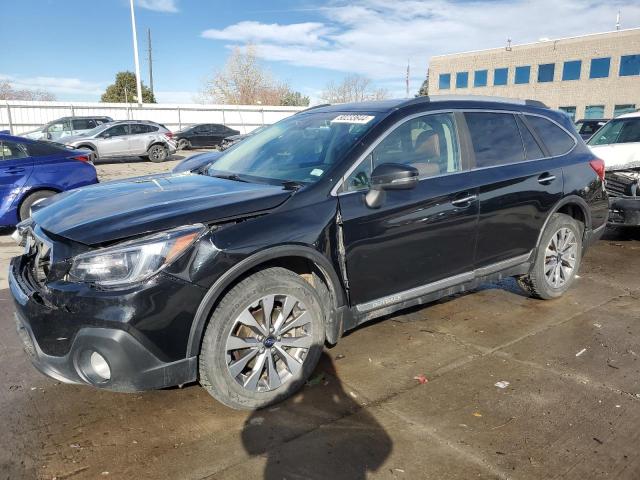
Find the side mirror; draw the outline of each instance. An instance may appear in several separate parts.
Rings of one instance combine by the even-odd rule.
[[[111,137],[111,134],[107,133],[103,133],[101,136],[101,138],[107,139]]]
[[[386,195],[385,190],[406,190],[415,188],[418,182],[419,174],[418,170],[414,167],[407,165],[391,163],[386,163],[378,166],[373,170],[370,183],[371,187],[365,198],[365,202],[369,208],[379,208],[384,202]]]
[[[47,138],[45,139],[51,140],[52,138],[52,134],[50,132],[46,132],[45,137]]]

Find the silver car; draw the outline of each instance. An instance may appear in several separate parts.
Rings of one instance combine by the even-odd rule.
[[[134,120],[110,122],[95,128],[82,135],[67,137],[63,139],[65,146],[72,148],[90,150],[93,160],[115,157],[138,156],[156,162],[161,162],[165,160],[176,151],[176,145],[172,138],[173,134],[162,125],[151,121]]]

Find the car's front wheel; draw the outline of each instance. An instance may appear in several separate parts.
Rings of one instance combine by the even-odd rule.
[[[182,138],[178,141],[177,145],[177,149],[180,150],[186,150],[191,148],[191,144],[189,140]]]
[[[226,294],[213,313],[204,334],[199,361],[200,382],[212,396],[227,406],[238,409],[256,409],[265,407],[288,397],[300,388],[315,368],[321,354],[324,342],[324,312],[321,292],[300,276],[287,269],[275,267],[256,272],[239,283]]]
[[[551,218],[542,234],[532,268],[529,274],[518,279],[518,283],[533,296],[542,299],[552,299],[561,296],[573,283],[581,263],[582,249],[582,240],[584,227],[582,223],[565,214],[555,213]]]

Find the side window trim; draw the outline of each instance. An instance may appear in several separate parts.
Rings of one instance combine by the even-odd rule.
[[[331,191],[331,196],[343,195],[362,192],[363,190],[342,191],[348,178],[360,165],[364,161],[369,157],[375,148],[399,127],[408,122],[420,117],[439,114],[451,114],[456,128],[456,139],[460,153],[462,171],[446,173],[428,177],[420,178],[419,181],[434,178],[461,173],[467,171],[467,165],[464,158],[461,146],[458,120],[455,114],[457,110],[451,109],[446,109],[442,110],[438,110],[418,112],[403,118],[399,120],[384,131],[361,155],[340,178]]]
[[[537,132],[530,123],[524,114],[520,113],[519,118],[521,119],[522,123],[528,130],[531,134],[538,145],[541,149],[544,155],[543,159],[535,159],[540,160],[544,159],[551,158],[551,154],[550,151],[544,142],[539,136]]]

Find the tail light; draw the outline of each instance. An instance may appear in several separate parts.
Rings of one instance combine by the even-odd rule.
[[[169,131],[165,132],[164,135],[170,139],[172,139],[174,135],[173,132]]]
[[[589,163],[591,167],[596,173],[600,179],[604,181],[605,179],[605,164],[603,160],[598,158],[591,160]]]
[[[89,162],[89,157],[86,155],[78,155],[71,157],[74,161],[75,160],[87,163]]]

